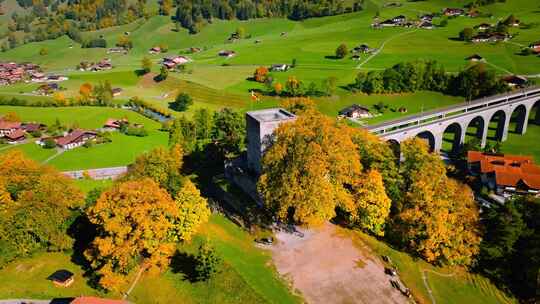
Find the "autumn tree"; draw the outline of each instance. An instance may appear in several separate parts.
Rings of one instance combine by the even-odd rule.
[[[480,237],[479,232],[479,212],[471,189],[467,186],[447,177],[446,167],[438,155],[429,152],[427,144],[423,140],[416,138],[401,143],[404,160],[403,166],[406,185],[405,197],[401,213],[397,217],[397,226],[409,249],[419,254],[429,262],[440,264],[448,264],[471,265],[474,256],[479,252]]]
[[[183,148],[179,145],[174,145],[169,149],[159,147],[138,156],[133,164],[129,166],[128,171],[124,179],[127,180],[136,180],[147,177],[153,180],[170,193],[175,196],[183,184],[184,178],[181,172],[183,163]]]
[[[273,84],[274,93],[277,95],[281,95],[281,94],[283,90],[283,85],[279,82],[277,82]]]
[[[79,91],[80,95],[83,100],[90,100],[92,96],[93,88],[91,84],[89,83],[84,83],[80,86]]]
[[[20,122],[21,120],[20,116],[15,112],[9,112],[4,115],[5,116],[0,117],[0,120],[11,122]]]
[[[84,254],[99,277],[99,284],[107,290],[115,290],[125,282],[125,276],[137,266],[157,272],[168,266],[170,258],[175,251],[175,242],[178,236],[175,232],[175,221],[179,220],[179,209],[166,190],[160,188],[158,184],[151,179],[145,179],[129,181],[115,185],[112,189],[101,194],[94,206],[90,207],[87,213],[88,218],[92,224],[96,225],[97,235]]]
[[[354,200],[355,207],[351,213],[351,218],[352,222],[378,236],[384,236],[384,228],[390,212],[391,201],[386,194],[383,179],[380,173],[375,170],[369,170],[367,173],[363,174],[353,186]]]
[[[74,218],[75,210],[82,206],[83,196],[79,189],[75,186],[71,180],[50,167],[43,166],[27,158],[19,151],[13,151],[0,156],[0,225],[0,252],[9,254],[0,258],[0,262],[6,262],[18,256],[25,256],[37,250],[44,249],[55,251],[70,249],[73,245],[73,241],[66,231]]]
[[[172,2],[174,1],[170,0],[161,0],[160,3],[159,12],[160,14],[165,16],[169,16],[172,9],[173,4]]]
[[[287,92],[290,96],[297,96],[301,95],[302,86],[302,82],[297,79],[297,78],[293,76],[289,76],[286,82],[286,86]]]
[[[152,64],[151,60],[147,57],[144,57],[141,62],[141,69],[145,75],[151,71]]]
[[[191,181],[187,180],[182,187],[176,196],[175,203],[179,211],[179,215],[174,223],[178,240],[185,241],[189,241],[194,233],[199,229],[202,224],[207,222],[210,216],[210,210],[206,199],[200,195],[200,191],[196,187]]]
[[[300,114],[303,112],[311,110],[315,110],[315,103],[311,98],[307,97],[297,97],[295,98],[289,98],[285,99],[280,102],[280,106],[284,108],[288,111],[295,114]]]
[[[254,77],[255,81],[262,83],[264,83],[265,82],[269,71],[267,70],[269,69],[263,66],[261,66],[257,68],[254,73]]]
[[[351,211],[354,207],[354,199],[347,186],[354,184],[361,171],[361,164],[357,153],[351,153],[357,150],[348,133],[348,128],[315,111],[307,111],[298,117],[296,121],[280,125],[275,131],[275,141],[270,148],[266,151],[262,162],[263,172],[259,180],[258,188],[267,207],[274,212],[279,219],[286,221],[292,220],[299,223],[311,225],[319,224],[334,217],[336,206]]]

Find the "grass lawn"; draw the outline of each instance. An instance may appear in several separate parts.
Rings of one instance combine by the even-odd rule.
[[[225,266],[222,272],[207,282],[199,282],[193,283],[185,279],[182,270],[193,266],[189,259],[173,262],[169,270],[158,276],[143,275],[128,299],[135,303],[278,303],[300,303],[300,299],[290,293],[286,284],[278,277],[274,269],[269,266],[270,256],[269,252],[256,248],[252,239],[248,234],[221,216],[213,215],[210,221],[192,243],[180,245],[179,249],[188,255],[195,253],[199,243],[206,237],[211,241],[225,261]],[[100,295],[99,292],[89,287],[83,277],[81,268],[72,262],[68,253],[40,253],[30,258],[19,259],[0,270],[0,298],[32,298],[47,299],[55,297],[68,297],[84,295]],[[45,278],[57,269],[66,269],[75,273],[75,283],[69,288],[57,288]],[[121,296],[109,293],[106,297],[119,298]]]
[[[44,161],[48,158],[56,153],[56,149],[45,149],[38,145],[33,142],[32,138],[29,143],[12,146],[8,148],[4,148],[0,150],[0,154],[1,154],[16,150],[22,151],[26,156],[38,162]]]
[[[113,181],[110,179],[95,180],[91,179],[77,179],[73,182],[85,193],[87,193],[92,190],[98,188],[105,189],[113,185]]]
[[[473,304],[504,303],[518,303],[514,299],[508,296],[499,290],[487,279],[479,275],[466,272],[464,269],[455,267],[446,267],[444,268],[436,267],[420,259],[413,257],[406,253],[394,249],[382,242],[364,233],[357,231],[346,231],[345,233],[353,238],[353,241],[360,250],[369,250],[380,256],[387,255],[395,265],[398,271],[400,278],[408,288],[410,288],[416,300],[420,303],[431,303],[430,297],[422,279],[422,272],[425,271],[428,283],[432,291],[436,302],[440,304],[449,303],[469,303]]]
[[[536,163],[540,165],[540,126],[529,122],[527,129],[527,131],[524,135],[520,135],[515,133],[509,132],[507,140],[501,144],[503,154],[504,153],[522,155],[532,155],[534,158]]]

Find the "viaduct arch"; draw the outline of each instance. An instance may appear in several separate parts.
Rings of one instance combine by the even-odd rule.
[[[532,123],[540,125],[540,87],[531,87],[526,89],[476,100],[415,115],[408,116],[404,118],[370,126],[367,129],[395,146],[405,140],[416,136],[427,140],[433,152],[441,152],[444,146],[450,147],[445,152],[451,153],[457,151],[466,141],[467,137],[480,139],[482,148],[486,145],[488,138],[504,142],[507,138],[509,132],[520,134],[526,133],[528,124]]]

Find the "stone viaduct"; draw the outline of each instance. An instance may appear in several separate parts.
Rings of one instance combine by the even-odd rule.
[[[388,141],[398,144],[406,139],[417,136],[428,141],[432,150],[439,153],[443,146],[443,141],[451,142],[450,152],[455,152],[461,145],[465,143],[466,135],[473,136],[480,140],[482,147],[485,146],[491,129],[492,139],[500,141],[506,141],[509,132],[525,134],[529,121],[540,125],[540,87],[530,87],[508,93],[480,99],[430,111],[367,127],[369,131]]]

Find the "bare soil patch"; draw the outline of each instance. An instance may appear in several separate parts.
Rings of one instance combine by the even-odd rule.
[[[351,239],[338,234],[334,225],[328,223],[318,229],[302,230],[304,237],[285,232],[276,232],[277,243],[272,248],[275,265],[280,274],[291,279],[294,288],[300,291],[307,303],[344,303],[408,303],[408,299],[390,285],[390,277],[384,273],[384,267],[378,259],[366,251],[360,252],[354,245]]]

